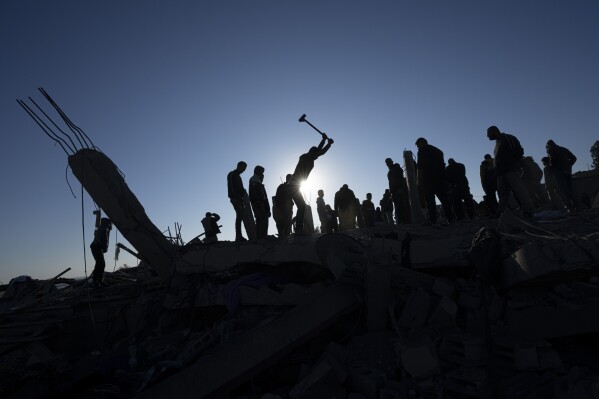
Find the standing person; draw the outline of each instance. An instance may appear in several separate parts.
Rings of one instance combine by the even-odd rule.
[[[495,166],[497,177],[497,183],[499,198],[499,202],[497,211],[500,215],[506,208],[510,198],[510,194],[513,193],[520,206],[522,214],[527,217],[531,217],[533,210],[533,203],[520,176],[521,161],[524,151],[518,140],[515,136],[505,133],[501,133],[497,126],[490,126],[487,130],[487,136],[489,140],[496,142],[494,150]]]
[[[429,223],[434,224],[437,220],[437,213],[436,209],[435,196],[439,199],[444,210],[446,218],[449,223],[453,222],[453,214],[452,209],[447,197],[445,173],[445,165],[443,152],[436,147],[429,144],[426,139],[421,137],[415,143],[418,148],[417,175],[418,184],[422,191],[427,208],[429,217]]]
[[[555,181],[561,197],[567,209],[571,211],[577,208],[576,200],[573,194],[571,177],[572,173],[572,167],[575,163],[577,159],[567,148],[559,146],[552,140],[548,140],[546,144],[546,151],[551,160],[552,170],[554,173]]]
[[[543,177],[543,171],[540,167],[534,160],[532,156],[524,156],[521,164],[522,168],[522,172],[521,176],[523,181],[536,208],[539,208],[547,203],[547,196],[545,191],[542,186],[541,181]]]
[[[393,210],[394,206],[391,197],[390,189],[386,189],[384,193],[382,198],[379,203],[381,207],[381,211],[383,215],[384,222],[388,224],[393,224]]]
[[[329,233],[329,227],[327,223],[326,205],[324,199],[324,192],[321,188],[318,192],[318,196],[316,200],[317,207],[317,211],[321,225],[321,233]]]
[[[497,196],[497,177],[494,164],[494,160],[490,154],[485,154],[484,159],[481,163],[480,168],[480,173],[481,183],[484,193],[484,201],[491,214],[495,216],[498,205]]]
[[[334,142],[334,141],[323,134],[322,139],[318,146],[319,147],[311,147],[309,151],[301,155],[297,164],[290,183],[291,196],[297,208],[296,219],[296,233],[305,234],[303,226],[304,222],[304,216],[306,204],[300,189],[303,182],[306,181],[314,166],[314,161],[326,153]],[[325,147],[325,142],[327,143]]]
[[[374,205],[372,201],[372,194],[367,192],[366,198],[362,203],[361,207],[361,211],[364,222],[365,227],[371,227],[375,225],[375,209]]]
[[[384,221],[382,212],[380,206],[375,208],[375,224],[378,223],[383,223]]]
[[[280,184],[277,188],[273,203],[273,211],[275,216],[275,220],[279,236],[280,237],[286,237],[291,234],[291,230],[293,214],[293,202],[291,194],[291,189],[289,183],[291,181],[292,175],[287,173],[286,177],[286,181]]]
[[[353,229],[355,228],[355,221],[356,217],[355,212],[355,206],[356,198],[354,192],[349,188],[347,184],[344,184],[334,196],[334,208],[339,220],[339,230],[341,231]]]
[[[461,220],[464,219],[464,207],[467,215],[471,220],[474,216],[474,210],[473,199],[469,187],[469,183],[466,175],[465,166],[461,163],[455,162],[454,158],[449,158],[447,167],[446,168],[446,179],[450,187],[452,194],[452,200],[453,212],[457,220]]]
[[[249,185],[249,196],[256,223],[256,239],[265,238],[268,234],[268,222],[271,215],[270,205],[263,181],[265,168],[259,165],[258,164],[254,169],[254,175],[250,178]]]
[[[545,189],[550,203],[551,209],[556,210],[563,210],[565,206],[561,199],[555,178],[554,172],[551,165],[551,158],[547,157],[543,157],[541,160],[544,166],[543,170],[545,181]]]
[[[93,212],[96,216],[96,221],[95,225],[94,238],[90,246],[91,251],[95,262],[95,266],[92,274],[93,286],[98,288],[104,285],[103,280],[103,276],[105,268],[105,264],[104,253],[107,253],[108,248],[110,232],[112,228],[112,224],[109,218],[100,218],[100,211],[98,210]]]
[[[328,232],[332,233],[336,233],[339,232],[339,227],[336,213],[331,207],[328,203],[325,208],[327,219]]]
[[[248,241],[243,236],[241,230],[241,226],[245,211],[244,196],[247,194],[240,175],[247,169],[247,165],[244,161],[240,161],[237,165],[236,169],[228,173],[227,178],[228,196],[236,214],[235,223],[235,230],[236,236],[235,241]]]
[[[391,158],[386,158],[385,162],[389,170],[387,174],[391,196],[395,210],[395,220],[397,224],[402,223],[411,223],[411,213],[406,180],[404,176],[404,171],[398,163],[394,163]]]
[[[201,222],[204,228],[205,232],[205,237],[203,241],[205,244],[217,242],[218,240],[217,234],[221,233],[219,227],[217,223],[220,219],[219,215],[215,213],[207,212]]]

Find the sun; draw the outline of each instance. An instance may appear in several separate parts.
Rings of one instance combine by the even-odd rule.
[[[322,188],[319,187],[319,183],[317,179],[313,179],[310,177],[309,179],[302,182],[300,187],[300,191],[301,191],[306,201],[315,200],[318,195],[318,190]]]

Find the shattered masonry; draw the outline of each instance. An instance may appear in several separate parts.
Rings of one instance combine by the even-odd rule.
[[[106,274],[107,288],[90,291],[85,282],[66,279],[43,281],[23,279],[8,286],[0,300],[0,396],[9,398],[76,397],[118,397],[309,398],[596,398],[599,392],[599,264],[599,210],[591,209],[574,216],[555,215],[530,224],[507,212],[500,219],[478,220],[441,228],[414,225],[377,227],[338,234],[243,243],[221,242],[209,246],[197,242],[180,247],[169,243],[152,223],[110,159],[95,150],[83,150],[68,158],[73,172],[143,259],[140,266]],[[409,245],[408,257],[401,248]]]

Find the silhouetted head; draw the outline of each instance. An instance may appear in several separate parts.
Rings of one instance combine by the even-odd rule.
[[[448,162],[449,165],[455,164],[455,160],[453,158],[449,158],[447,162]]]
[[[495,125],[491,126],[487,129],[487,136],[489,139],[490,140],[495,140],[499,137],[501,133],[497,126],[493,126]]]
[[[484,157],[485,160],[490,160],[492,158],[490,154],[485,154]]]
[[[263,166],[257,165],[254,169],[254,174],[261,176],[263,175],[265,170]]]
[[[319,191],[317,192],[319,197],[323,197],[324,195],[324,193],[322,189],[321,190],[317,190]]]
[[[208,218],[212,216],[213,215],[209,212],[206,212],[206,213],[205,217]]]
[[[542,164],[546,166],[550,166],[551,162],[551,158],[549,157],[543,157],[542,159],[541,157]]]
[[[427,140],[425,138],[421,137],[416,140],[415,145],[419,148],[428,144]]]
[[[318,148],[314,146],[310,148],[309,151],[310,154],[316,153],[318,150]]]
[[[346,184],[345,183],[342,187],[342,188],[347,189],[348,189],[348,185]]]
[[[287,183],[291,181],[292,175],[293,174],[287,174],[286,177],[286,181]]]
[[[110,229],[111,229],[112,225],[112,223],[109,218],[101,218],[100,225],[100,227],[104,227]]]
[[[390,158],[386,158],[385,160],[385,164],[389,167],[391,167],[393,164],[393,160]]]
[[[546,149],[550,149],[556,147],[556,143],[552,140],[548,140],[546,144]]]
[[[372,199],[372,195],[371,193],[367,193],[366,196],[367,199],[370,200]]]
[[[385,194],[389,194],[390,193],[390,189],[386,189],[385,192]]]
[[[243,161],[239,161],[237,165],[237,166],[236,170],[242,173],[246,170],[248,164]]]

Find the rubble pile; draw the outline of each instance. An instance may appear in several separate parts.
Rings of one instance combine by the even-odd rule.
[[[0,396],[10,398],[66,397],[175,397],[400,399],[407,398],[592,398],[599,397],[599,258],[599,211],[593,208],[572,216],[561,214],[526,222],[507,211],[501,218],[470,221],[448,226],[381,226],[328,235],[263,240],[244,243],[188,244],[175,251],[174,273],[167,279],[147,263],[106,274],[107,287],[92,290],[86,281],[63,279],[44,281],[21,278],[7,286],[0,301]]]

